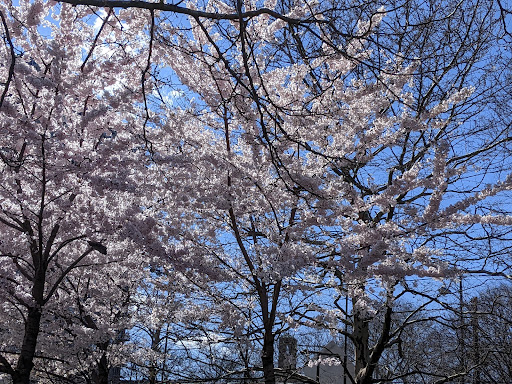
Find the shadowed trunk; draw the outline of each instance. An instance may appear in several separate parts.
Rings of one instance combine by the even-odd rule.
[[[95,384],[108,384],[109,365],[107,360],[106,353],[103,353],[101,357],[98,361],[96,367],[96,368],[92,374],[92,383]],[[100,348],[104,349],[107,347],[104,345],[100,345]]]
[[[40,328],[41,314],[42,316],[41,309],[35,307],[31,307],[28,312],[25,324],[25,332],[20,355],[12,378],[13,384],[30,384],[30,375],[34,364],[33,362],[35,354],[38,336]]]
[[[365,318],[359,313],[355,311],[354,315],[353,330],[353,337],[355,352],[355,366],[356,384],[365,384],[371,382],[371,376],[368,381],[368,372],[367,372],[370,354],[369,347],[369,320]]]
[[[39,262],[43,257],[37,250],[33,250],[32,254],[35,261],[36,267],[33,279],[32,296],[34,304],[28,307],[28,312],[26,317],[23,342],[18,360],[14,371],[11,375],[13,384],[29,384],[31,372],[34,366],[34,360],[42,315],[43,297],[45,282],[46,270],[43,263]]]
[[[264,343],[262,353],[262,362],[264,378],[265,384],[275,384],[274,359],[274,341],[275,337],[272,330],[265,332],[264,339]]]
[[[377,369],[379,361],[390,339],[391,323],[391,318],[393,310],[390,304],[387,304],[385,313],[379,338],[373,347],[369,345],[369,319],[356,312],[354,318],[353,328],[354,326],[353,336],[355,351],[355,384],[370,384],[374,382],[374,375]]]

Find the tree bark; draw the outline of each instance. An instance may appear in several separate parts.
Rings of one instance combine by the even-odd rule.
[[[369,346],[369,321],[359,313],[355,311],[354,315],[353,328],[353,337],[355,352],[355,380],[356,384],[364,384],[369,383],[367,371],[370,355]]]
[[[12,376],[13,384],[30,384],[30,375],[34,364],[33,362],[35,354],[38,336],[40,328],[40,324],[42,313],[38,305],[34,307],[30,307],[27,316],[25,324],[25,332],[20,355],[15,370],[15,372]]]
[[[161,352],[159,347],[161,341],[160,330],[160,329],[157,329],[151,336],[151,350],[157,353]],[[156,361],[152,361],[154,362],[150,362],[150,366],[148,370],[149,371],[148,378],[149,384],[156,384],[157,382],[158,367]]]
[[[104,352],[101,357],[98,361],[96,365],[96,369],[94,371],[92,375],[92,383],[95,384],[108,384],[108,380],[109,368],[108,360],[105,352]]]
[[[262,364],[265,384],[275,384],[274,359],[274,342],[275,337],[273,332],[266,330],[264,337],[264,343],[262,353]]]
[[[37,341],[40,330],[40,326],[42,314],[42,309],[44,302],[43,298],[45,282],[46,270],[44,263],[42,261],[42,255],[34,245],[32,251],[32,255],[36,269],[33,278],[33,285],[31,293],[34,303],[28,306],[28,311],[25,322],[25,326],[23,342],[18,360],[13,374],[11,374],[13,384],[29,384],[31,372],[34,366],[34,359],[37,345]]]

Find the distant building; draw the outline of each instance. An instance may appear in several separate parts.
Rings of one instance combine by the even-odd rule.
[[[350,376],[354,377],[355,369],[353,364],[349,359],[345,359],[344,349],[333,341],[332,341],[318,351],[312,351],[311,354],[315,356],[311,360],[302,370],[302,374],[322,384],[344,384],[351,383]],[[343,364],[347,365],[346,370]]]
[[[297,356],[297,341],[295,337],[288,335],[281,335],[279,339],[278,352],[278,368],[286,370],[296,370]]]

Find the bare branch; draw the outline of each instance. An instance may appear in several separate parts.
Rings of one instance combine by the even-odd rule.
[[[325,24],[329,21],[318,19],[313,17],[302,19],[288,17],[270,9],[263,7],[256,10],[232,13],[223,13],[209,12],[197,10],[172,4],[167,4],[163,2],[153,3],[142,1],[105,0],[61,0],[60,3],[65,3],[73,5],[85,5],[101,7],[117,8],[121,8],[125,9],[132,8],[144,9],[152,11],[163,11],[186,15],[196,18],[205,18],[215,20],[233,20],[248,19],[264,15],[268,15],[286,22],[290,24],[299,25],[314,24],[318,23]]]
[[[14,75],[15,60],[16,58],[14,50],[14,46],[10,36],[10,34],[5,17],[2,11],[0,11],[0,18],[2,22],[5,32],[5,37],[9,46],[10,55],[11,59],[8,75],[8,77],[4,86],[4,89],[0,98],[0,109],[3,105],[3,103],[7,95],[10,84]]]

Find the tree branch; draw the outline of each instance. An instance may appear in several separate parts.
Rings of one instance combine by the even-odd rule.
[[[163,11],[186,15],[196,18],[205,18],[215,20],[238,20],[246,18],[252,18],[264,15],[268,15],[294,25],[299,25],[320,23],[325,24],[330,22],[327,20],[321,20],[313,17],[301,19],[286,16],[279,13],[268,8],[263,7],[255,10],[242,12],[228,13],[207,12],[193,9],[172,4],[166,4],[162,2],[155,3],[143,1],[105,0],[60,0],[59,3],[67,3],[75,6],[80,5],[85,5],[109,8],[122,8],[126,9],[131,8],[144,9],[152,11]]]
[[[6,20],[4,15],[2,11],[0,11],[0,18],[2,22],[3,26],[5,30],[5,37],[9,45],[11,60],[8,76],[7,80],[5,84],[4,89],[0,98],[0,108],[2,107],[9,88],[11,82],[14,75],[15,60],[15,56],[14,47],[10,35]]]

